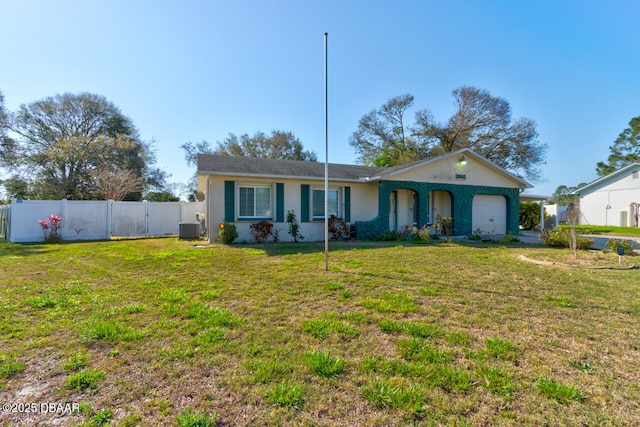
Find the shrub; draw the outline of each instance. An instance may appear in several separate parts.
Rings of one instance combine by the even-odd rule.
[[[296,244],[299,241],[303,241],[304,237],[300,235],[300,226],[294,211],[290,209],[287,213],[286,221],[288,225],[288,233],[293,239]]]
[[[541,233],[541,237],[544,245],[548,246],[570,248],[572,239],[571,232],[568,228],[558,228],[550,230],[546,230]],[[576,249],[585,250],[589,249],[592,245],[593,241],[588,238],[580,236],[576,236]]]
[[[540,228],[540,204],[533,202],[521,202],[520,205],[520,209],[519,222],[523,229],[528,230],[535,230]]]
[[[426,243],[430,243],[432,238],[431,237],[431,230],[425,225],[423,225],[423,227],[419,229],[416,226],[416,231],[413,236],[413,240],[419,242]]]
[[[439,217],[438,222],[439,229],[441,230],[441,234],[445,236],[452,236],[453,232],[453,221],[451,217]]]
[[[270,235],[273,235],[273,224],[266,221],[261,221],[250,225],[250,231],[256,243],[265,243]]]
[[[418,243],[431,243],[431,230],[425,225],[421,228],[413,226],[404,225],[399,233],[395,233],[400,239],[405,240],[409,240]]]
[[[221,243],[226,244],[230,244],[238,237],[238,233],[235,224],[230,224],[226,222],[221,222],[219,226],[218,238]]]
[[[631,244],[632,243],[628,240],[623,240],[609,239],[606,243],[607,247],[609,247],[611,251],[616,252],[617,248],[617,246],[622,246],[624,249],[624,255],[633,255],[634,253]]]
[[[373,238],[373,240],[378,241],[393,241],[398,240],[402,237],[401,236],[397,231],[385,230],[383,233]]]
[[[42,228],[44,235],[44,241],[47,243],[59,243],[62,239],[60,233],[61,224],[62,218],[56,215],[51,214],[48,218],[48,220],[39,220],[38,222]]]
[[[328,229],[330,236],[332,240],[342,240],[349,237],[350,232],[350,228],[348,224],[345,220],[334,215],[331,215],[328,221]]]

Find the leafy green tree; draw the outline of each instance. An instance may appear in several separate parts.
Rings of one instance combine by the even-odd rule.
[[[413,95],[405,95],[392,98],[379,109],[374,110],[362,117],[350,141],[363,163],[372,165],[391,166],[405,163],[414,160],[429,158],[464,148],[469,148],[515,174],[524,176],[534,181],[539,180],[539,171],[536,167],[543,162],[548,147],[539,141],[535,122],[526,118],[512,119],[510,104],[505,99],[493,96],[487,91],[468,86],[463,86],[453,91],[455,111],[446,123],[437,122],[430,110],[420,110],[415,115],[415,122],[412,126],[407,123],[405,116],[408,109],[413,106]]]
[[[629,123],[629,127],[623,130],[615,141],[613,145],[609,147],[611,153],[608,158],[607,163],[603,162],[598,162],[596,171],[599,176],[605,176],[621,168],[630,163],[636,162],[640,160],[640,116],[631,119]]]
[[[299,139],[291,132],[276,130],[267,135],[262,132],[256,132],[252,137],[245,133],[239,137],[231,133],[223,142],[218,142],[215,154],[229,155],[234,156],[244,156],[288,160],[317,161],[317,156],[315,152],[305,150]]]
[[[10,118],[9,127],[18,137],[0,146],[0,163],[14,173],[15,177],[29,184],[32,197],[46,199],[90,199],[101,198],[91,183],[91,173],[103,168],[118,168],[132,173],[149,185],[161,185],[166,173],[152,167],[156,158],[149,144],[142,142],[132,121],[121,113],[117,107],[102,96],[88,93],[72,94],[66,93],[21,106]],[[142,190],[128,194],[126,199],[137,200],[141,198]]]
[[[252,137],[245,133],[239,137],[231,133],[221,142],[217,142],[217,148],[213,148],[210,143],[204,140],[196,143],[188,142],[180,146],[185,151],[185,159],[190,167],[197,168],[197,154],[213,154],[235,156],[255,157],[288,160],[317,161],[317,154],[313,151],[305,150],[303,145],[297,137],[291,132],[277,130],[272,132],[268,136],[262,132],[256,132]],[[197,201],[197,173],[195,172],[187,187],[190,187],[188,201]]]
[[[34,198],[33,193],[32,187],[30,183],[16,176],[13,176],[8,179],[4,180],[3,184],[6,193],[9,199],[13,198],[18,199],[26,200]]]
[[[4,105],[4,95],[0,90],[0,144],[4,143],[5,139],[8,139],[7,133],[9,124],[9,117]]]
[[[217,146],[214,150],[209,142],[203,141],[197,143],[187,142],[180,147],[185,151],[185,159],[190,166],[197,166],[197,154],[213,154],[290,160],[317,161],[317,154],[313,151],[304,150],[304,146],[296,136],[291,132],[276,130],[267,135],[262,132],[257,132],[252,136],[245,133],[238,137],[232,133],[221,142],[217,142]]]
[[[145,200],[152,202],[175,202],[180,201],[180,198],[176,196],[172,193],[168,191],[163,191],[161,192],[148,192],[145,196]]]
[[[563,185],[558,186],[551,198],[548,202],[550,204],[556,204],[562,206],[568,206],[570,203],[575,202],[576,196],[570,194],[585,185],[585,183],[581,183],[574,187]]]

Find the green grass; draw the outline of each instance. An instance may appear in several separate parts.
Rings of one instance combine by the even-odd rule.
[[[361,393],[364,398],[380,409],[401,409],[412,414],[420,414],[426,409],[427,401],[427,394],[415,385],[398,383],[394,381],[379,380],[364,386]]]
[[[518,355],[518,351],[516,347],[513,343],[508,340],[503,339],[499,338],[487,338],[485,341],[486,350],[489,355],[498,359],[505,360],[515,361]]]
[[[269,389],[265,396],[268,402],[281,407],[296,409],[300,409],[304,404],[306,400],[305,393],[305,389],[303,385],[294,383],[282,382]]]
[[[575,227],[577,232],[585,234],[595,234],[631,236],[640,236],[640,228],[634,227],[601,226],[591,225],[576,225]],[[567,227],[566,225],[561,227]]]
[[[208,416],[204,414],[194,412],[192,408],[188,408],[183,410],[177,418],[177,422],[178,426],[183,427],[214,427],[217,422],[218,415],[217,413],[211,416]]]
[[[479,379],[479,384],[492,393],[505,397],[509,397],[516,391],[516,387],[509,375],[499,368],[494,366],[484,366],[478,368],[476,372],[477,376]]]
[[[415,299],[407,294],[397,294],[386,292],[384,292],[380,298],[372,299],[365,299],[362,304],[367,308],[383,313],[408,313],[417,311],[418,307]]]
[[[67,382],[66,389],[78,391],[89,389],[95,389],[100,382],[105,378],[105,372],[103,371],[90,369],[90,370],[81,371],[74,374],[69,375]]]
[[[72,356],[66,360],[61,364],[64,371],[68,372],[77,371],[87,366],[89,362],[89,356],[85,353],[77,354]]]
[[[8,377],[19,373],[23,371],[25,367],[25,363],[23,362],[16,361],[14,356],[10,355],[9,356],[0,354],[0,378],[4,377]]]
[[[345,364],[343,360],[333,356],[329,351],[311,351],[304,354],[304,361],[311,369],[314,372],[320,376],[325,378],[334,377],[345,372]]]
[[[340,319],[336,314],[330,312],[318,319],[313,319],[305,320],[302,325],[302,331],[311,335],[316,338],[323,339],[334,333],[350,337],[355,337],[357,334],[357,329],[348,322]]]
[[[574,401],[580,401],[582,398],[582,394],[578,388],[566,385],[552,379],[546,378],[537,382],[536,386],[540,393],[563,404],[567,404]]]
[[[636,364],[640,354],[640,281],[637,271],[576,269],[523,262],[518,256],[567,264],[619,266],[617,256],[608,252],[581,252],[576,260],[568,250],[537,246],[444,242],[420,245],[377,242],[331,242],[330,271],[324,271],[323,244],[214,245],[198,249],[192,242],[166,238],[160,239],[20,245],[0,242],[0,393],[30,402],[79,402],[83,410],[66,420],[73,425],[360,425],[527,426],[550,425],[640,425],[640,374]],[[30,424],[47,424],[52,414],[30,414]],[[20,414],[3,414],[3,424],[20,424]]]

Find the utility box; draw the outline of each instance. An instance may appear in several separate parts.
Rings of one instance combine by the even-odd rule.
[[[200,238],[200,223],[179,223],[179,239],[194,240]]]

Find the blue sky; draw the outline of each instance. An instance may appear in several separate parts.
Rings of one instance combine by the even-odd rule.
[[[451,91],[465,84],[481,88],[510,101],[514,118],[527,117],[536,121],[540,140],[549,146],[542,182],[528,192],[551,195],[558,185],[574,185],[596,179],[595,164],[608,158],[610,146],[632,117],[640,115],[640,47],[637,30],[640,2],[633,0],[446,1],[270,0],[200,1],[136,0],[20,0],[0,3],[0,86],[8,110],[55,94],[89,92],[104,95],[134,121],[143,139],[154,140],[158,165],[172,175],[169,182],[187,182],[195,171],[187,167],[180,144],[205,140],[213,144],[231,134],[289,130],[324,161],[324,33],[329,32],[329,162],[356,163],[356,156],[348,141],[362,116],[394,96],[409,93],[415,95],[415,110],[427,108],[442,122],[453,112]]]

